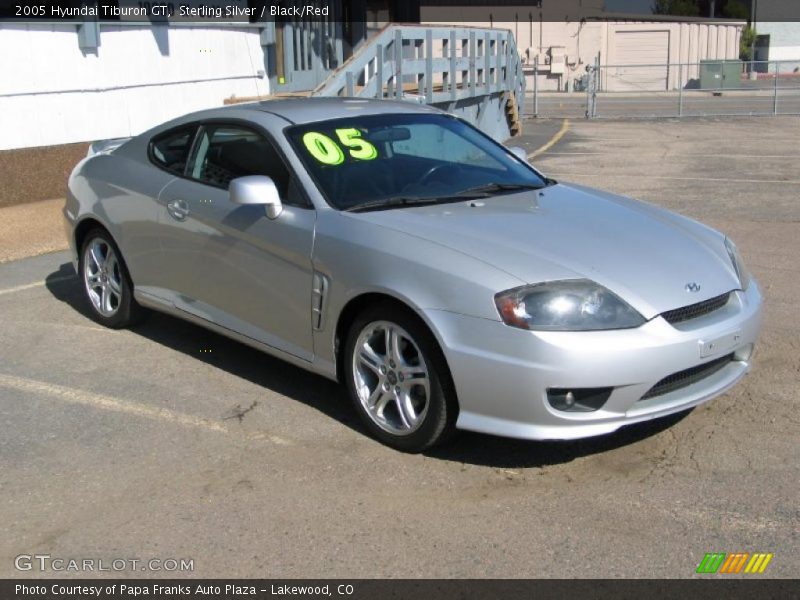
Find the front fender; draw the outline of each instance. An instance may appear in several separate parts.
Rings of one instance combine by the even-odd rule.
[[[313,261],[315,272],[324,275],[329,281],[324,329],[315,334],[315,353],[320,365],[334,366],[336,326],[344,308],[351,300],[364,294],[376,293],[391,297],[413,309],[430,327],[435,336],[439,337],[434,325],[426,316],[427,311],[435,310],[448,311],[485,319],[500,321],[494,302],[494,296],[497,292],[524,284],[521,280],[498,268],[460,252],[428,240],[423,240],[399,231],[372,224],[330,211],[320,211],[315,238]]]

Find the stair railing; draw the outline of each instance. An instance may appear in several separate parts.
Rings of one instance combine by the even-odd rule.
[[[524,98],[525,82],[520,58],[513,35],[510,31],[503,29],[390,24],[366,43],[311,93],[316,96],[411,99],[430,104],[455,103],[464,99],[503,93],[513,96],[515,102]]]

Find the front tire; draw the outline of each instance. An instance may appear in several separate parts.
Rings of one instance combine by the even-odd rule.
[[[105,230],[97,228],[86,234],[81,250],[79,266],[79,274],[92,316],[97,322],[110,328],[124,328],[132,324],[140,318],[142,310],[133,297],[133,286],[128,271],[118,248],[109,234]]]
[[[387,303],[369,308],[356,318],[350,328],[345,345],[345,376],[347,390],[362,421],[372,435],[386,445],[405,452],[420,452],[443,441],[453,433],[457,409],[454,390],[444,358],[434,337],[414,313],[402,307]]]

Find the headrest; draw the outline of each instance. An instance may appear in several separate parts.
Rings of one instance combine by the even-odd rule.
[[[242,140],[221,144],[219,158],[221,165],[237,173],[251,174],[268,174],[278,170],[279,158],[271,145],[265,141],[249,141]]]

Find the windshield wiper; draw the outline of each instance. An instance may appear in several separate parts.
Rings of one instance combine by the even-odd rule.
[[[500,192],[542,189],[543,186],[532,184],[493,183],[493,182],[466,189],[451,195],[432,197],[397,196],[371,201],[343,209],[343,212],[364,212],[374,210],[388,209],[407,206],[421,206],[445,203],[449,203],[472,199],[485,198]]]
[[[371,201],[343,209],[343,212],[364,212],[372,210],[377,210],[395,208],[403,206],[421,206],[430,205],[438,203],[442,199],[435,197],[394,196],[392,197]]]
[[[490,195],[494,193],[510,191],[537,190],[543,187],[539,185],[520,183],[521,184],[492,182],[465,189],[453,195],[455,197],[462,197],[476,195]]]

